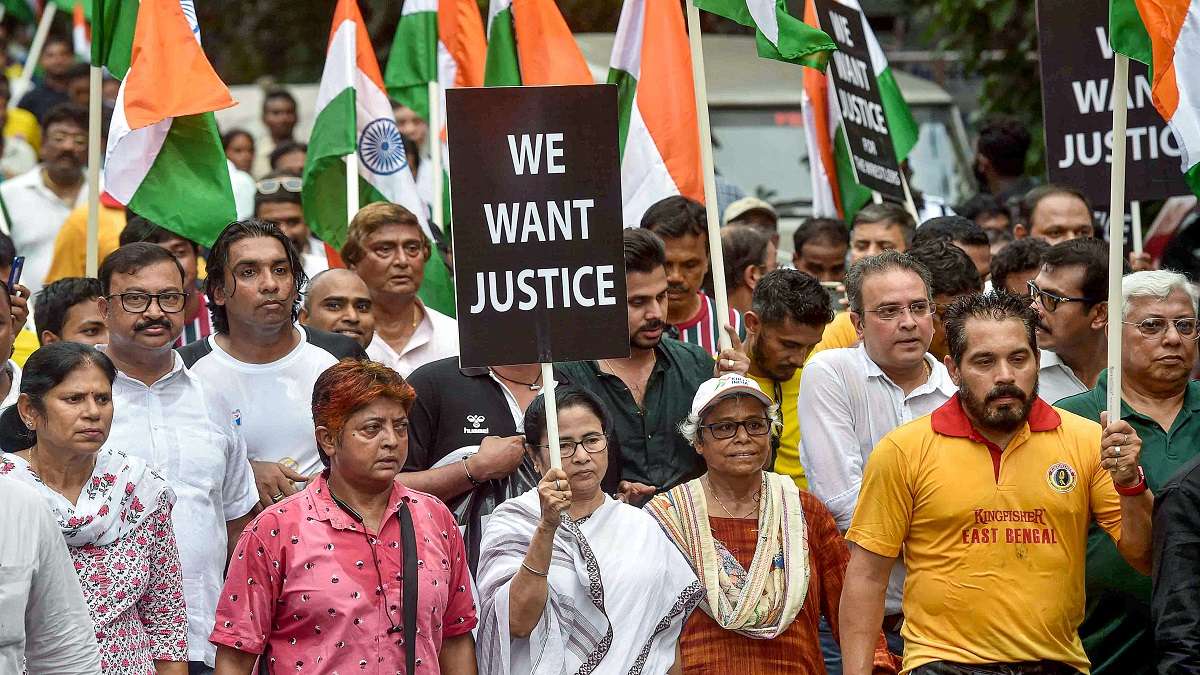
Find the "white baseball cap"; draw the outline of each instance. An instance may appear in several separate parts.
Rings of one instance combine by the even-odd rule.
[[[700,385],[693,399],[690,413],[698,418],[707,409],[721,400],[732,395],[743,394],[755,397],[768,407],[774,402],[766,395],[755,381],[739,374],[731,373],[725,373],[721,377],[709,379]]]

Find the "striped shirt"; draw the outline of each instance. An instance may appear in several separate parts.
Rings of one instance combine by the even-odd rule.
[[[700,295],[700,306],[696,314],[689,320],[669,327],[667,333],[670,337],[699,346],[706,350],[709,354],[714,355],[718,354],[720,325],[716,318],[716,309],[715,302],[701,291]],[[735,329],[741,339],[745,339],[745,330],[741,313],[735,309],[729,308],[729,322]]]
[[[203,293],[198,293],[199,301],[199,306],[195,315],[189,319],[185,319],[184,330],[173,346],[177,348],[182,347],[195,341],[209,337],[213,333],[211,318],[207,303],[207,296]]]

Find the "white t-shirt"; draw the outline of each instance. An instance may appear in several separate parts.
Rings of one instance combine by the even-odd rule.
[[[249,460],[279,462],[306,476],[319,472],[323,467],[317,452],[311,408],[311,398],[314,385],[319,375],[343,357],[362,357],[362,349],[350,338],[296,325],[301,340],[292,351],[277,361],[265,364],[252,364],[239,361],[220,348],[214,336],[190,344],[179,350],[189,368],[202,382],[212,385],[233,407],[233,418],[244,436]]]
[[[34,294],[41,290],[52,263],[54,243],[60,229],[70,213],[77,206],[86,203],[88,191],[85,179],[82,183],[77,198],[73,203],[64,201],[46,186],[42,176],[42,166],[38,165],[29,171],[4,182],[0,187],[0,192],[12,222],[4,222],[3,230],[12,238],[17,255],[26,257],[21,283]]]
[[[183,358],[176,354],[173,369],[150,387],[119,372],[113,386],[114,418],[106,446],[141,458],[166,478],[177,495],[172,515],[181,560],[184,592],[187,606],[189,660],[215,665],[216,648],[208,641],[215,623],[216,607],[223,583],[227,549],[226,522],[246,516],[259,500],[243,437],[231,416],[232,407],[220,394],[184,367]]]
[[[459,339],[456,320],[432,309],[422,303],[424,317],[401,352],[397,352],[376,333],[367,348],[367,354],[373,360],[388,366],[406,378],[417,368],[430,362],[459,355]]]

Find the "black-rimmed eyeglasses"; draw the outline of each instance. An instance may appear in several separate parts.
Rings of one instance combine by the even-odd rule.
[[[1034,281],[1031,280],[1027,282],[1030,292],[1032,298],[1039,302],[1047,312],[1054,313],[1061,303],[1074,302],[1078,302],[1090,304],[1094,304],[1100,301],[1091,298],[1083,297],[1060,296],[1042,289],[1038,287]]]
[[[167,292],[154,294],[141,292],[128,292],[106,296],[108,300],[119,297],[121,305],[125,311],[132,313],[138,313],[146,311],[152,301],[156,301],[163,312],[168,313],[176,313],[183,310],[188,296],[187,292]]]
[[[766,418],[755,417],[737,421],[724,421],[702,426],[699,428],[706,429],[713,438],[719,440],[726,440],[736,436],[738,429],[744,427],[750,436],[762,436],[769,433],[771,426],[770,420]]]

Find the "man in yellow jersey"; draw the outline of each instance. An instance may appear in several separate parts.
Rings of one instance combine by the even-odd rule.
[[[807,481],[799,457],[800,428],[797,408],[802,368],[809,351],[819,340],[823,330],[833,316],[831,301],[828,294],[814,277],[794,269],[779,269],[767,274],[760,279],[754,290],[751,309],[745,315],[747,333],[745,347],[751,361],[748,374],[779,407],[783,420],[783,431],[774,455],[773,471],[792,477],[800,489],[807,489]]]
[[[1001,292],[959,299],[946,313],[950,350],[946,365],[960,392],[935,412],[895,430],[878,444],[867,465],[857,509],[847,539],[854,543],[841,602],[844,675],[869,675],[889,570],[902,550],[908,571],[904,597],[904,672],[919,675],[1002,673],[1009,675],[1062,675],[1088,672],[1090,666],[1077,632],[1084,613],[1084,563],[1089,524],[1094,520],[1115,542],[1123,558],[1144,574],[1150,569],[1152,496],[1139,465],[1141,442],[1132,426],[1121,419],[1105,427],[1047,404],[1037,396],[1038,372],[1034,314],[1020,297]]]
[[[904,252],[910,247],[917,224],[904,207],[893,203],[885,202],[867,206],[858,212],[853,219],[850,237],[850,264],[889,250]],[[848,312],[840,312],[826,328],[819,344],[812,350],[811,355],[827,349],[851,347],[858,343],[859,337]]]

